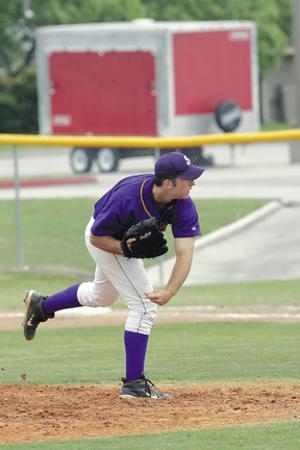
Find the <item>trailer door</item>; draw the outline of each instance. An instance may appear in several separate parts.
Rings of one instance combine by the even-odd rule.
[[[251,51],[252,39],[251,30],[237,29],[235,30],[213,30],[204,32],[178,33],[174,34],[173,46],[174,50],[175,84],[176,115],[212,114],[217,106],[221,101],[230,99],[238,103],[242,110],[250,112],[253,108],[253,81],[251,77],[252,70]]]
[[[157,135],[155,75],[155,63],[153,53],[145,51],[123,52],[108,51],[104,53],[90,52],[53,52],[49,58],[49,74],[51,82],[50,98],[52,123],[52,133],[57,134],[93,134],[124,135]]]

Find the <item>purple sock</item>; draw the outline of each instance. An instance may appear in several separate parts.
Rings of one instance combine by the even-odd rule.
[[[46,314],[51,314],[58,310],[72,308],[82,306],[78,301],[77,296],[77,291],[80,284],[77,284],[55,294],[50,296],[44,300],[43,304],[43,308]]]
[[[126,379],[137,379],[144,374],[144,366],[146,354],[147,347],[149,336],[143,334],[132,332],[125,330],[124,337],[125,348],[126,354]]]

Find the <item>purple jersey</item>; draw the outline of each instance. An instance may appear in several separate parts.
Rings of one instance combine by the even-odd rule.
[[[93,218],[96,219],[90,231],[95,235],[110,235],[121,240],[125,232],[133,223],[149,218],[149,214],[155,217],[163,227],[170,223],[172,230],[174,238],[188,237],[192,237],[200,235],[200,228],[198,220],[198,216],[196,208],[191,198],[175,200],[167,204],[158,204],[154,199],[152,191],[154,180],[154,174],[142,174],[144,175],[131,176],[123,179],[119,182],[95,203]]]

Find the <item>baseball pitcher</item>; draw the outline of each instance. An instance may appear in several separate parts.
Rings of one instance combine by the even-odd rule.
[[[57,310],[84,306],[95,307],[106,307],[111,305],[121,296],[128,305],[128,315],[125,326],[124,339],[126,358],[126,378],[122,378],[121,398],[147,397],[152,398],[171,398],[170,394],[158,392],[151,381],[144,376],[144,366],[149,335],[154,321],[158,305],[164,305],[173,297],[182,285],[189,273],[192,261],[195,237],[200,234],[200,230],[196,208],[190,197],[190,192],[197,178],[201,176],[204,169],[191,163],[182,152],[171,152],[162,155],[155,163],[154,174],[145,174],[127,177],[121,180],[96,202],[92,216],[85,230],[85,240],[88,251],[96,266],[93,281],[80,283],[46,297],[34,290],[29,290],[24,300],[26,309],[23,322],[24,337],[28,340],[33,340],[39,323],[54,317]],[[168,248],[163,234],[167,224],[171,225],[176,256],[174,265],[170,278],[164,287],[154,289],[149,280],[143,262],[143,258],[154,258],[167,252]]]

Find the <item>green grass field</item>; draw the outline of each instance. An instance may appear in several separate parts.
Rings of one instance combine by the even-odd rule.
[[[281,306],[285,305],[296,306],[300,306],[300,279],[294,280],[279,280],[237,283],[227,284],[184,286],[179,291],[168,304],[164,306],[165,308],[183,306],[210,306],[227,307],[250,306]],[[56,275],[51,275],[37,274],[29,272],[2,272],[0,275],[0,311],[23,310],[23,304],[21,300],[24,295],[26,290],[32,288],[41,292],[46,295],[49,295],[75,283],[82,281],[82,277],[68,277]],[[125,308],[126,306],[125,302],[120,299],[112,307]]]
[[[262,124],[261,127],[261,131],[278,131],[290,129],[295,128],[295,126],[291,124],[284,122],[275,122],[277,123],[272,123]]]
[[[300,279],[294,280],[279,280],[212,285],[184,286],[165,307],[192,306],[210,306],[227,307],[250,306],[280,306],[285,305],[300,306]],[[23,310],[23,304],[21,300],[24,296],[26,290],[32,288],[41,292],[46,295],[49,295],[75,283],[82,281],[81,277],[67,277],[55,275],[50,275],[36,274],[29,272],[22,273],[16,272],[4,272],[0,274],[0,311],[19,311]],[[125,302],[120,299],[112,307],[125,308],[126,306]]]
[[[251,323],[195,323],[193,324],[168,324],[154,326],[151,336],[147,358],[148,376],[156,382],[171,382],[177,384],[187,384],[191,382],[206,382],[269,379],[300,379],[300,360],[298,356],[300,341],[299,324]],[[21,374],[26,373],[28,383],[47,384],[73,384],[86,383],[116,384],[124,374],[123,326],[57,329],[47,329],[47,324],[42,324],[38,332],[38,338],[29,343],[24,341],[21,330],[1,332],[1,344],[0,355],[1,367],[6,369],[0,372],[0,384],[22,383]]]
[[[22,218],[24,233],[24,248],[25,264],[39,269],[50,267],[55,268],[59,274],[59,267],[66,267],[78,270],[94,270],[93,264],[85,247],[83,236],[84,228],[92,213],[94,200],[90,199],[51,199],[47,200],[22,200]],[[203,233],[204,235],[218,228],[234,221],[246,215],[266,203],[260,200],[240,200],[210,200],[196,201]],[[0,205],[0,252],[1,256],[0,266],[2,270],[16,266],[16,246],[15,205],[14,201],[2,201]],[[173,256],[173,249],[171,244],[168,256]],[[170,240],[170,229],[166,235]]]

